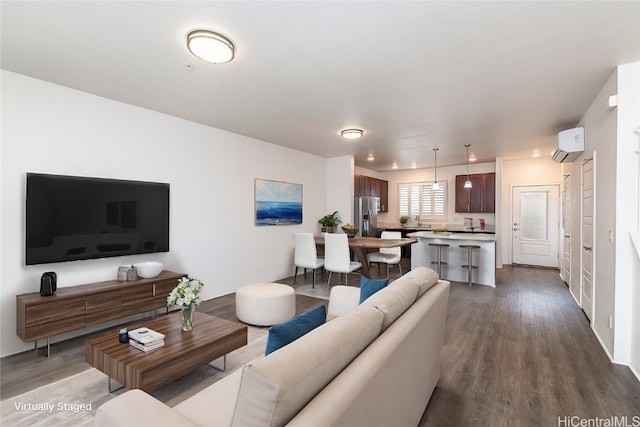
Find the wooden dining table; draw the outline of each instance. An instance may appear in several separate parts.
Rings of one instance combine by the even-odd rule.
[[[407,246],[417,242],[417,238],[385,239],[370,237],[356,237],[354,238],[348,238],[349,246],[356,256],[358,260],[362,265],[361,270],[361,274],[368,278],[375,278],[378,276],[373,276],[367,261],[367,253],[369,252],[376,251],[382,248],[389,248]],[[324,237],[316,234],[315,239],[316,246],[324,247]]]

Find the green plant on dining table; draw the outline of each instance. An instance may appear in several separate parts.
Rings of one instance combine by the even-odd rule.
[[[342,222],[339,218],[338,215],[338,211],[334,211],[333,213],[324,215],[322,218],[320,218],[318,222],[320,223],[325,230],[325,231],[330,232],[333,230],[333,227]]]
[[[327,227],[331,227],[336,225],[342,221],[339,219],[337,211],[335,211],[331,214],[328,214],[324,216],[318,221],[322,226]]]

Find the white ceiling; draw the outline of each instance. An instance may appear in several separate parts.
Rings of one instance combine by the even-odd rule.
[[[438,146],[438,165],[464,164],[466,142],[480,163],[501,156],[507,159],[526,158],[537,152],[549,157],[558,131],[575,126],[617,65],[640,60],[640,2],[553,2],[321,1],[242,2],[174,1],[51,1],[1,1],[1,65],[4,69],[325,157],[354,154],[357,165],[379,171],[390,170],[395,161],[400,169],[433,166],[433,148]],[[238,46],[233,63],[211,65],[192,56],[185,47],[186,34],[195,29],[208,29],[225,34]],[[351,142],[340,139],[339,130],[350,127],[363,128],[365,137]],[[369,154],[375,155],[375,161],[366,161]]]

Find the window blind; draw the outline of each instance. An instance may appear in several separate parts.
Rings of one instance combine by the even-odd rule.
[[[413,218],[417,216],[424,220],[442,220],[447,218],[447,182],[439,182],[439,189],[433,189],[433,182],[414,182],[412,183],[402,183],[398,184],[399,215]]]

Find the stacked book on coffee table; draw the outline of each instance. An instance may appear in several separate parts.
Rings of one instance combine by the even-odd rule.
[[[145,352],[155,350],[164,346],[164,341],[165,335],[163,334],[145,327],[142,327],[128,332],[129,340],[130,345]]]

